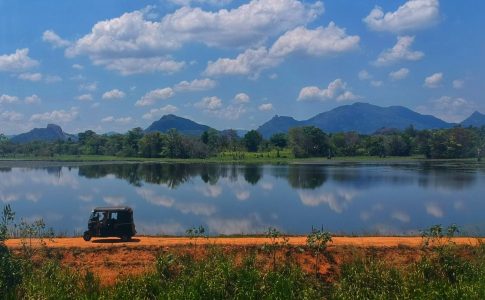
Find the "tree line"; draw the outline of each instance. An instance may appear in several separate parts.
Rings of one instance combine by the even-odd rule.
[[[234,129],[221,132],[211,129],[206,131],[200,136],[189,136],[172,129],[165,133],[155,132],[146,133],[140,128],[135,128],[124,134],[102,135],[90,130],[78,134],[78,140],[38,141],[19,144],[12,142],[0,133],[0,157],[53,157],[59,155],[98,155],[124,157],[162,158],[204,158],[215,157],[222,153],[264,152],[275,151],[278,157],[281,150],[290,150],[295,158],[320,157],[329,157],[376,156],[380,157],[421,155],[432,159],[481,157],[485,147],[485,125],[480,128],[472,127],[465,128],[458,126],[450,129],[418,130],[411,126],[403,130],[383,129],[371,135],[366,135],[353,132],[327,133],[313,126],[291,128],[287,133],[278,133],[265,140],[257,130],[251,130],[240,138]]]

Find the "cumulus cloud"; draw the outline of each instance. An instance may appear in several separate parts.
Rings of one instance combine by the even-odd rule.
[[[377,6],[370,12],[368,16],[363,19],[364,23],[372,30],[379,31],[400,32],[425,28],[436,23],[439,18],[439,0],[410,0],[398,8],[396,11],[384,13],[381,7]]]
[[[45,30],[42,36],[42,40],[49,43],[55,48],[63,48],[69,46],[71,43],[68,41],[63,39],[52,30]]]
[[[106,123],[112,123],[127,124],[131,123],[133,119],[131,118],[133,117],[122,117],[116,118],[112,116],[109,116],[102,119],[101,118],[101,122]]]
[[[0,120],[8,121],[10,122],[19,121],[23,119],[24,115],[20,113],[13,111],[5,111],[0,113]]]
[[[377,80],[371,80],[370,83],[373,87],[381,87],[383,85],[383,81]]]
[[[49,112],[34,114],[30,117],[30,121],[35,122],[40,122],[63,123],[68,123],[74,120],[78,117],[79,113],[79,112],[78,108],[74,107],[67,111],[65,110],[54,110],[50,112]]]
[[[59,76],[55,75],[48,75],[44,76],[44,81],[47,83],[52,83],[61,82],[62,80],[63,79]]]
[[[464,80],[458,79],[454,80],[453,80],[452,84],[454,89],[460,89],[464,87]]]
[[[137,194],[150,203],[156,205],[156,206],[171,207],[174,205],[175,201],[173,198],[166,196],[160,195],[156,192],[150,189],[144,188],[139,188],[135,190]]]
[[[72,68],[78,70],[83,70],[84,68],[85,67],[79,64],[74,64],[73,63]]]
[[[90,94],[81,94],[83,95],[79,95],[77,98],[77,100],[82,101],[92,101],[93,99],[92,95]]]
[[[151,57],[135,58],[131,57],[127,58],[93,58],[93,63],[96,65],[100,65],[106,67],[106,69],[116,71],[123,75],[128,75],[159,72],[171,74],[171,73],[175,73],[181,70],[185,67],[186,63],[182,61],[176,61],[167,56],[161,57]]]
[[[322,204],[327,204],[331,210],[337,213],[342,213],[346,209],[353,199],[357,194],[352,191],[348,191],[340,190],[335,192],[331,192],[323,193],[320,191],[315,191],[303,190],[298,192],[298,194],[302,203],[306,206],[312,207],[316,207]]]
[[[234,100],[237,103],[241,103],[239,104],[245,103],[249,103],[250,101],[250,97],[245,93],[239,93],[235,95]]]
[[[327,88],[322,89],[318,87],[314,86],[309,86],[302,88],[299,94],[298,101],[314,100],[318,100],[323,101],[335,99],[338,101],[342,101],[353,100],[360,98],[349,90],[348,91],[347,83],[340,79],[336,79],[327,86]]]
[[[416,61],[421,59],[424,57],[424,53],[420,51],[413,51],[411,48],[415,38],[414,36],[397,36],[397,43],[391,49],[387,49],[382,52],[374,63],[375,65],[380,66],[390,65],[399,61],[405,60],[412,61]]]
[[[113,89],[113,90],[108,91],[104,93],[103,92],[102,99],[108,100],[121,99],[125,97],[127,95],[122,91],[117,89]]]
[[[273,45],[271,49],[271,54],[275,56],[285,56],[295,52],[300,52],[314,56],[323,56],[341,53],[357,48],[360,38],[359,36],[350,36],[346,34],[345,29],[339,28],[332,22],[326,27],[319,27],[313,30],[307,29],[301,26],[287,32],[279,38]]]
[[[359,70],[358,76],[359,80],[369,80],[373,78],[373,76],[366,70],[361,70],[360,72]]]
[[[22,80],[31,81],[36,82],[42,80],[42,74],[40,73],[22,73],[20,74],[19,74],[18,78]]]
[[[423,114],[430,114],[449,122],[453,122],[458,123],[462,121],[466,118],[477,109],[476,104],[463,98],[459,97],[442,96],[440,98],[432,100],[428,103],[424,105],[421,105],[416,108],[417,111]]]
[[[189,6],[192,4],[206,4],[218,6],[223,6],[228,4],[232,2],[232,0],[168,0],[171,2],[178,5],[185,6]]]
[[[439,87],[443,79],[443,73],[439,72],[440,73],[435,73],[425,78],[424,82],[424,86],[428,87],[429,88],[435,88]]]
[[[298,52],[314,56],[323,56],[332,55],[352,50],[358,47],[360,38],[357,36],[349,36],[345,33],[345,29],[338,28],[333,22],[326,27],[319,27],[313,30],[307,29],[303,27],[298,27],[283,34],[273,45],[270,49],[262,47],[246,50],[233,59],[229,58],[219,58],[218,60],[209,62],[204,73],[209,76],[228,75],[249,75],[256,78],[262,70],[277,66],[283,62],[285,57]]]
[[[442,218],[444,215],[444,213],[442,209],[438,204],[434,203],[426,203],[425,205],[426,211],[428,214],[436,218]]]
[[[152,109],[147,113],[142,116],[143,119],[150,120],[157,118],[158,118],[162,115],[167,114],[172,114],[178,111],[178,109],[176,106],[168,104],[168,105],[162,107],[158,109]]]
[[[201,100],[201,101],[196,103],[195,106],[196,107],[205,110],[213,111],[218,109],[222,107],[222,100],[219,98],[215,96],[211,96],[213,97],[206,97]]]
[[[13,96],[5,94],[2,94],[0,97],[0,104],[9,104],[17,102],[19,100],[17,96]]]
[[[41,103],[41,99],[38,95],[34,94],[33,95],[25,97],[24,102],[27,104],[37,104]]]
[[[410,70],[406,68],[402,68],[400,69],[389,73],[389,77],[393,80],[395,81],[404,79],[405,78],[409,75]]]
[[[99,22],[93,26],[90,32],[76,41],[66,49],[66,56],[71,57],[87,54],[94,63],[119,72],[125,75],[158,71],[174,72],[183,68],[183,62],[168,61],[164,53],[178,49],[187,43],[199,42],[212,47],[237,47],[257,45],[265,41],[268,37],[276,35],[300,25],[304,25],[312,21],[323,12],[323,5],[320,1],[312,5],[306,5],[297,0],[253,0],[248,3],[230,10],[223,9],[216,11],[205,11],[200,8],[195,8],[184,6],[172,13],[166,15],[158,22],[147,19],[146,11],[141,10],[123,14],[119,17]]]
[[[134,104],[137,106],[147,106],[152,105],[159,100],[164,100],[169,98],[173,96],[174,92],[172,88],[168,87],[169,88],[157,89],[153,90],[147,93]]]
[[[79,85],[79,90],[83,91],[87,91],[92,92],[97,90],[97,83],[95,82],[91,82],[93,83],[86,83]]]
[[[39,62],[33,59],[28,56],[29,52],[29,48],[24,48],[22,49],[17,49],[15,53],[11,54],[0,55],[0,72],[19,72],[24,71],[30,69],[39,65]]]
[[[269,111],[273,110],[273,104],[271,103],[265,103],[258,106],[258,110],[263,111]]]
[[[182,81],[174,86],[174,90],[177,91],[201,91],[208,90],[214,88],[217,84],[218,83],[214,80],[206,78],[202,79],[195,79],[189,82],[190,81]]]

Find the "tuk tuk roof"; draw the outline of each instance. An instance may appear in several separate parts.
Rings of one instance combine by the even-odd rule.
[[[112,211],[127,211],[132,212],[132,208],[131,208],[127,206],[115,206],[113,207],[98,207],[94,208],[94,212]]]

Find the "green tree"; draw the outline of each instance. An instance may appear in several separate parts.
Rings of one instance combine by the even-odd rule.
[[[152,132],[143,136],[140,140],[138,145],[140,153],[142,157],[155,158],[160,158],[164,143],[164,137],[161,133],[157,132]]]
[[[263,139],[260,133],[255,130],[252,130],[245,134],[245,135],[243,140],[246,147],[249,152],[257,152],[259,146],[263,140]]]
[[[295,157],[317,157],[326,156],[330,148],[330,145],[328,137],[322,130],[313,126],[307,126],[305,127],[299,127],[290,129],[288,136],[289,136],[289,144],[293,151]]]
[[[270,143],[275,147],[278,149],[283,149],[287,147],[288,143],[288,135],[284,133],[277,133],[273,135],[272,135],[270,139]]]

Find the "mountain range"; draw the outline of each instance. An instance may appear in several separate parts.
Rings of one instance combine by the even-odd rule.
[[[341,106],[326,112],[320,113],[309,119],[300,121],[288,116],[275,116],[257,129],[266,139],[277,133],[286,133],[291,127],[306,126],[315,126],[326,132],[344,132],[353,131],[364,134],[371,134],[384,129],[394,129],[401,130],[411,125],[418,129],[429,129],[450,128],[458,124],[446,122],[434,116],[421,114],[402,106],[382,107],[366,103],[353,103],[355,104]],[[186,135],[198,136],[211,127],[169,113],[145,128],[145,132],[166,132],[173,128]],[[77,139],[76,135],[66,134],[58,125],[50,124],[45,128],[36,128],[28,132],[12,137],[11,141],[18,143],[24,143],[36,140],[43,140],[47,141]],[[471,116],[459,124],[464,127],[472,126],[479,127],[485,125],[485,115],[475,111]],[[247,131],[239,130],[237,134],[242,135]]]
[[[46,128],[35,128],[28,132],[17,135],[10,138],[11,141],[15,143],[27,143],[33,141],[54,141],[61,140],[66,141],[70,139],[76,142],[77,138],[77,135],[68,134],[64,132],[60,126],[53,124],[48,124]]]

